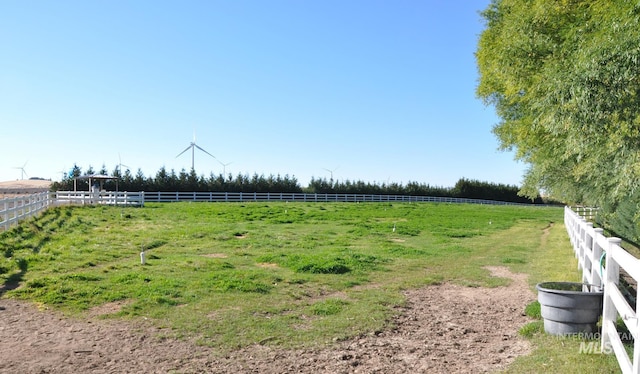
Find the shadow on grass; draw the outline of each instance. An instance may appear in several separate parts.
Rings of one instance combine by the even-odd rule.
[[[5,280],[4,284],[0,285],[0,298],[3,296],[5,292],[15,289],[19,287],[22,280],[28,269],[28,262],[25,260],[19,260],[18,264],[20,271],[11,275]]]
[[[22,222],[17,226],[8,231],[3,232],[0,236],[0,254],[7,258],[14,258],[16,252],[27,250],[37,255],[47,243],[51,240],[53,235],[66,224],[71,216],[71,209],[51,208],[35,218],[27,221]],[[8,276],[0,286],[0,298],[8,291],[13,290],[19,287],[28,269],[28,260],[21,258],[16,258],[16,261],[19,271]],[[0,268],[0,274],[11,271],[11,270]],[[6,245],[1,241],[6,238],[11,238]]]

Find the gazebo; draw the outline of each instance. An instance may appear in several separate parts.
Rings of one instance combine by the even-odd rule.
[[[89,190],[91,192],[98,192],[103,190],[103,185],[106,180],[116,180],[116,191],[118,191],[118,181],[119,177],[115,176],[104,175],[98,174],[91,174],[89,175],[85,175],[74,177],[74,191],[77,191],[77,180],[88,180]],[[99,188],[98,186],[94,186],[94,183],[99,183]],[[97,190],[93,188],[97,187]]]

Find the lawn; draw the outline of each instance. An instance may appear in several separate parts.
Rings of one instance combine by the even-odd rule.
[[[147,204],[144,208],[90,207],[62,207],[49,210],[37,218],[0,235],[0,281],[7,290],[2,297],[22,298],[52,307],[74,316],[86,316],[93,308],[116,301],[123,306],[116,312],[100,318],[123,319],[147,319],[172,331],[173,336],[197,336],[199,343],[223,350],[246,346],[257,342],[285,347],[310,347],[386,328],[397,306],[403,304],[402,290],[446,281],[473,287],[503,285],[507,280],[490,276],[484,265],[508,266],[512,271],[528,273],[531,285],[544,280],[575,280],[579,278],[562,221],[564,211],[556,207],[510,206],[421,203],[184,203]],[[557,338],[550,338],[535,330],[530,338],[539,350],[515,363],[516,368],[554,371],[545,357],[555,357],[579,364],[584,355],[564,349]],[[609,356],[589,355],[589,369],[595,363],[605,369],[614,367]],[[144,250],[147,264],[141,265],[140,252]]]

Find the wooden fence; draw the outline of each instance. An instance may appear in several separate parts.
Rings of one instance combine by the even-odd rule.
[[[24,219],[31,217],[48,208],[54,201],[48,192],[43,192],[29,195],[25,195],[9,198],[0,199],[0,230],[6,230],[13,225]]]
[[[489,200],[441,197],[394,195],[349,194],[272,193],[257,193],[253,192],[249,193],[237,192],[144,192],[144,202],[200,201],[213,202],[236,202],[269,201],[312,202],[430,202],[453,203],[487,204],[496,205],[531,205]]]
[[[622,372],[626,374],[640,374],[640,343],[639,339],[640,331],[638,320],[640,313],[638,302],[633,306],[627,301],[620,286],[620,275],[621,269],[632,278],[637,285],[640,278],[640,261],[621,247],[621,239],[604,237],[602,229],[594,228],[592,223],[566,206],[564,218],[567,230],[578,261],[578,266],[583,272],[583,282],[594,285],[600,290],[604,289],[604,298],[601,339],[601,351],[607,353],[615,353]],[[632,337],[634,342],[632,356],[628,355],[621,338],[626,334],[617,330],[616,325],[618,318],[623,321]],[[633,298],[637,301],[637,286]]]
[[[579,206],[572,206],[574,207],[569,207],[580,216],[584,218],[589,221],[595,221],[596,219],[597,213],[599,209],[598,208]]]
[[[104,205],[143,206],[144,204],[144,192],[131,192],[123,191],[119,192],[111,191],[92,192],[86,191],[57,191],[51,193],[57,205],[71,204],[88,205]]]
[[[33,194],[0,199],[0,231],[7,230],[12,226],[23,220],[34,216],[46,209],[52,206],[57,205],[76,204],[83,205],[104,204],[108,205],[139,206],[144,204],[144,193],[114,192],[105,192],[95,193],[83,191],[84,192],[61,192],[44,192]]]
[[[81,205],[106,205],[143,206],[145,202],[171,202],[184,201],[207,202],[252,202],[275,201],[304,202],[426,202],[504,205],[531,205],[526,204],[487,200],[443,197],[392,195],[348,194],[317,194],[295,193],[254,193],[232,192],[127,192],[103,191],[99,192],[83,191],[57,191],[55,192],[46,192],[12,198],[0,199],[0,230],[6,230],[12,225],[23,219],[30,217],[52,205],[76,204]]]

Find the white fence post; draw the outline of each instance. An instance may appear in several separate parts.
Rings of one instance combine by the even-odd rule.
[[[593,229],[594,235],[592,238],[592,251],[593,259],[598,262],[592,263],[591,283],[597,288],[597,291],[602,291],[604,283],[603,279],[604,275],[602,272],[602,257],[604,253],[602,248],[598,243],[598,238],[604,235],[603,234],[604,230],[600,228]]]
[[[611,249],[613,245],[619,245],[622,241],[618,238],[609,238],[609,248],[607,248],[606,261],[606,269],[604,279],[605,286],[603,304],[603,320],[601,344],[603,351],[606,349],[610,349],[612,342],[611,335],[616,333],[614,324],[612,331],[612,324],[617,320],[617,313],[615,304],[611,296],[613,288],[617,288],[619,281],[619,265],[612,258],[612,251]]]
[[[9,203],[7,199],[6,198],[3,202],[4,207],[3,208],[3,223],[4,221],[3,228],[4,230],[8,229],[9,223]]]

